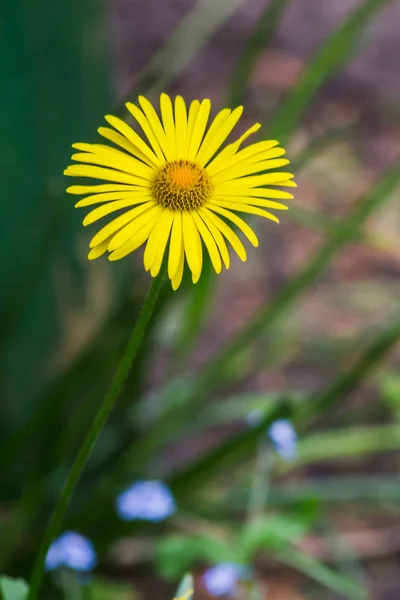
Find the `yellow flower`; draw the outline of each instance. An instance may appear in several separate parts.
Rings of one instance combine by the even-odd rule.
[[[221,110],[207,128],[211,105],[210,100],[194,100],[187,109],[183,97],[177,96],[173,103],[167,94],[160,96],[160,118],[151,103],[144,97],[139,97],[140,107],[128,102],[126,107],[142,129],[145,140],[121,119],[110,115],[104,117],[111,127],[99,127],[98,133],[116,146],[82,143],[72,144],[77,151],[71,158],[79,163],[68,167],[63,173],[68,176],[87,177],[108,182],[90,186],[72,185],[66,192],[87,196],[74,205],[80,207],[100,205],[89,212],[82,223],[87,226],[111,214],[113,218],[95,234],[90,243],[89,259],[96,259],[108,251],[110,260],[121,259],[145,243],[144,267],[154,277],[159,273],[164,255],[168,251],[168,273],[173,289],[177,289],[181,282],[186,260],[195,284],[201,275],[203,260],[203,248],[207,250],[215,271],[219,274],[223,263],[227,269],[231,264],[226,239],[242,260],[246,261],[246,251],[232,225],[237,227],[255,247],[259,244],[255,232],[236,213],[240,212],[258,215],[279,222],[276,216],[264,209],[288,209],[276,199],[287,200],[293,197],[290,193],[265,185],[296,187],[291,173],[274,170],[289,163],[277,141],[260,141],[240,150],[244,140],[260,128],[259,124],[252,125],[240,138],[219,150],[241,117],[243,107]]]

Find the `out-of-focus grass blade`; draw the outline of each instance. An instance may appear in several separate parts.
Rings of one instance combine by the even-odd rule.
[[[284,145],[297,126],[303,113],[309,105],[314,95],[328,77],[342,66],[352,55],[364,27],[374,15],[392,0],[364,0],[342,23],[315,54],[308,64],[296,85],[285,101],[281,103],[274,116],[268,120],[268,134],[271,139],[277,138]]]
[[[347,600],[366,600],[368,596],[365,590],[357,583],[351,579],[327,567],[322,563],[314,558],[292,548],[287,547],[283,550],[271,551],[275,558],[281,562],[290,566],[336,593],[343,595]]]
[[[349,544],[345,538],[337,528],[333,518],[325,514],[320,520],[319,532],[322,534],[328,549],[332,555],[332,563],[337,566],[339,571],[358,582],[360,586],[365,590],[367,599],[372,600],[368,588],[366,573],[362,563],[362,559],[357,555],[357,551]]]
[[[196,6],[180,23],[177,28],[167,40],[163,46],[150,60],[139,76],[133,87],[125,97],[117,112],[124,112],[124,102],[132,99],[132,95],[151,91],[155,93],[163,90],[175,78],[181,74],[208,41],[216,32],[245,2],[244,0],[202,0]]]
[[[4,319],[6,335],[2,342],[9,342],[4,360],[3,379],[9,400],[0,420],[7,421],[7,430],[14,429],[31,409],[33,397],[45,384],[60,329],[60,309],[55,289],[60,280],[76,282],[84,270],[75,257],[75,248],[71,241],[72,228],[62,237],[58,223],[58,214],[63,213],[64,193],[61,173],[70,153],[69,147],[75,136],[86,127],[92,127],[104,111],[109,97],[107,73],[108,69],[106,36],[102,34],[106,24],[101,6],[92,0],[81,3],[76,0],[61,0],[55,4],[49,0],[42,0],[39,4],[26,2],[21,5],[7,2],[4,33],[0,41],[9,45],[1,50],[7,57],[7,93],[1,96],[1,123],[5,130],[1,138],[6,160],[4,194],[5,199],[0,209],[0,244],[2,256],[13,256],[12,261],[3,261],[0,273]],[[83,49],[90,38],[91,52]],[[76,39],[81,39],[83,44],[76,44]]]
[[[222,351],[218,356],[214,357],[199,376],[193,387],[192,396],[201,397],[209,392],[220,380],[230,362],[234,358],[260,335],[265,333],[291,306],[294,302],[324,270],[336,254],[359,233],[361,227],[366,220],[390,195],[400,183],[400,172],[399,163],[395,163],[381,178],[355,205],[353,209],[331,233],[328,238],[317,251],[297,276],[292,277],[289,281],[270,303],[257,314]]]
[[[354,132],[354,126],[346,126],[327,130],[321,134],[313,138],[307,146],[301,150],[291,159],[290,168],[296,174],[307,166],[309,162],[310,162],[328,148],[336,143],[349,139]],[[292,211],[292,206],[290,208]]]
[[[344,428],[308,435],[299,441],[298,448],[298,457],[293,464],[288,463],[281,466],[285,472],[300,465],[329,460],[359,458],[371,454],[400,449],[400,429],[398,424],[391,424],[366,427]]]
[[[170,478],[169,483],[171,487],[177,495],[192,491],[197,487],[204,484],[212,475],[232,465],[245,458],[255,451],[260,437],[274,420],[281,418],[288,418],[291,412],[289,407],[283,402],[272,411],[257,425],[253,427],[249,427],[223,442],[213,449],[196,460],[188,467]]]
[[[182,371],[198,338],[210,305],[215,287],[215,275],[212,269],[210,261],[205,261],[201,278],[197,284],[189,287],[186,294],[188,295],[185,308],[180,316],[180,325],[173,351],[172,363],[172,373],[177,373]]]
[[[326,391],[306,403],[300,408],[295,418],[299,424],[309,423],[309,421],[325,412],[336,402],[355,389],[364,378],[391,350],[398,341],[400,337],[400,316],[396,321],[392,322],[381,332],[377,335],[358,359],[353,367],[342,375],[338,377]]]
[[[235,67],[232,77],[228,92],[228,100],[227,105],[232,107],[239,105],[244,101],[247,85],[250,79],[255,66],[261,54],[269,44],[276,29],[290,0],[271,0],[260,16],[252,33],[248,38],[244,49]]]

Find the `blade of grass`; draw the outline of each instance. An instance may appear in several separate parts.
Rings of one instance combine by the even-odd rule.
[[[206,317],[209,313],[209,309],[215,288],[215,275],[212,269],[210,261],[206,261],[204,265],[202,275],[199,281],[195,286],[191,285],[188,290],[188,296],[186,305],[180,316],[180,328],[177,334],[175,344],[172,353],[171,375],[182,373],[192,350],[198,338]]]
[[[366,600],[368,597],[366,591],[354,581],[347,577],[332,570],[319,561],[304,553],[288,547],[283,550],[273,550],[272,553],[276,559],[285,564],[306,575],[311,579],[321,584],[334,592],[342,595],[349,600]]]
[[[304,427],[307,418],[310,414],[314,417],[323,413],[337,400],[342,398],[356,387],[370,370],[390,351],[400,336],[400,321],[379,333],[351,370],[335,381],[331,387],[317,399],[305,403],[306,409],[299,408],[290,416],[298,428],[298,424]],[[312,460],[316,460],[317,456],[331,457],[346,456],[353,453],[368,452],[384,449],[387,443],[386,449],[397,449],[400,444],[400,436],[397,425],[389,425],[384,430],[374,429],[368,429],[360,430],[353,435],[348,434],[348,441],[344,443],[346,432],[334,432],[331,444],[325,442],[325,434],[316,434],[318,444],[314,438],[302,440],[298,448],[308,448]],[[256,437],[253,430],[241,432],[219,446],[188,467],[183,474],[177,475],[178,487],[181,480],[186,477],[192,487],[196,486],[197,482],[217,471],[226,461],[230,464],[239,458],[245,458],[256,446]],[[287,413],[293,413],[293,404],[283,404],[277,401],[274,409],[268,413],[263,422],[256,430],[260,433],[277,418],[279,413],[283,410]],[[296,463],[284,463],[284,471],[297,467]],[[300,462],[302,454],[304,449],[300,451]]]
[[[255,452],[260,437],[271,424],[275,420],[288,417],[291,411],[289,406],[285,402],[281,402],[278,406],[265,417],[257,426],[246,429],[226,440],[206,454],[202,456],[186,468],[174,475],[169,480],[169,484],[177,496],[187,491],[191,491],[196,487],[203,485],[213,474],[235,463],[239,460],[252,452]]]
[[[244,49],[234,69],[229,87],[227,105],[232,107],[242,104],[244,100],[247,86],[255,66],[261,54],[268,46],[277,28],[287,6],[291,0],[271,0],[260,16],[252,33],[248,38]]]
[[[285,472],[306,464],[330,460],[360,458],[371,454],[400,449],[400,429],[398,424],[392,424],[367,427],[350,428],[344,428],[312,434],[299,441],[298,448],[298,458],[293,464],[289,463],[281,466]]]
[[[317,277],[322,273],[336,254],[359,233],[361,227],[366,220],[390,195],[400,183],[400,174],[399,163],[395,163],[381,178],[355,205],[350,213],[332,232],[297,276],[292,277],[289,281],[270,303],[257,314],[221,352],[208,363],[193,385],[191,397],[199,399],[204,395],[208,396],[210,392],[220,381],[230,362],[243,350],[262,334],[264,335],[278,319],[282,317],[291,306]]]
[[[297,423],[302,426],[308,425],[314,421],[315,417],[325,412],[339,400],[356,388],[365,377],[392,349],[398,341],[400,337],[400,318],[398,318],[377,335],[358,359],[352,368],[335,379],[331,386],[326,389],[327,390],[299,408],[295,417]]]
[[[271,139],[277,138],[284,145],[297,126],[303,113],[308,107],[314,95],[328,77],[344,65],[347,60],[352,56],[361,33],[368,22],[380,10],[393,0],[365,0],[347,17],[320,48],[309,62],[294,89],[280,105],[272,119],[269,118],[266,128]]]
[[[124,103],[132,98],[133,94],[137,94],[151,91],[153,93],[159,92],[166,88],[174,78],[178,77],[191,62],[214,34],[240,7],[246,0],[240,0],[201,0],[195,7],[181,22],[159,51],[153,56],[138,77],[132,88],[125,96],[122,102],[116,110],[116,114],[124,113]]]

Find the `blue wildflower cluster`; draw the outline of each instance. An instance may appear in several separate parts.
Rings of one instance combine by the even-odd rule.
[[[297,456],[297,446],[298,440],[296,432],[291,422],[286,419],[278,419],[272,423],[266,432],[276,451],[280,457],[288,462],[294,460]],[[250,426],[255,427],[260,423],[263,416],[262,412],[258,409],[254,409],[247,414],[246,421]]]
[[[116,504],[117,513],[122,520],[127,521],[139,519],[154,522],[160,522],[172,515],[176,510],[176,506],[175,501],[168,487],[160,481],[138,481],[134,483],[117,497]]]
[[[249,575],[248,570],[245,566],[235,563],[229,562],[224,562],[209,568],[203,575],[202,581],[204,586],[208,593],[214,596],[223,596],[232,594],[234,592],[239,581],[248,578]]]
[[[81,572],[86,572],[91,570],[95,567],[97,560],[96,553],[93,545],[91,541],[85,537],[75,532],[65,532],[50,545],[46,558],[45,567],[47,571],[53,571],[60,568],[65,567]]]

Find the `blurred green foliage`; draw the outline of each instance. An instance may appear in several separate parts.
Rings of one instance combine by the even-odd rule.
[[[357,352],[338,352],[343,366],[325,389],[293,389],[289,381],[283,394],[243,392],[256,350],[262,348],[257,362],[266,370],[280,352],[268,349],[281,333],[283,357],[286,351],[283,326],[315,281],[321,280],[337,254],[353,241],[372,246],[364,225],[387,202],[400,183],[400,164],[396,163],[338,220],[301,206],[293,206],[292,217],[323,237],[317,249],[258,312],[193,375],[188,366],[216,299],[216,279],[209,268],[195,287],[187,279],[178,295],[164,288],[146,342],[76,491],[64,527],[91,536],[100,555],[100,574],[107,565],[110,548],[123,537],[152,536],[159,540],[150,554],[160,576],[175,579],[200,564],[231,560],[249,564],[262,551],[346,598],[368,598],[364,583],[299,551],[297,541],[315,530],[319,508],[338,501],[400,503],[400,485],[389,475],[374,479],[363,475],[306,478],[294,484],[271,481],[264,514],[255,521],[245,520],[250,486],[248,471],[266,428],[277,418],[291,418],[301,435],[297,460],[289,465],[276,459],[271,475],[326,461],[352,459],[399,449],[399,381],[387,365],[382,376],[374,380],[379,420],[391,418],[396,422],[359,423],[360,413],[335,427],[325,422],[333,407],[341,407],[350,393],[361,386],[378,364],[387,358],[400,336],[399,314],[393,314],[386,325],[368,333]],[[72,141],[90,139],[112,103],[107,16],[103,6],[93,0],[80,1],[7,3],[2,52],[8,57],[0,123],[3,138],[0,154],[4,201],[0,205],[0,253],[5,257],[0,268],[0,394],[0,571],[27,577],[49,514],[71,463],[113,375],[149,282],[134,260],[111,265],[87,263],[84,254],[85,238],[64,192],[63,167],[68,163]],[[292,138],[321,86],[353,56],[366,25],[390,2],[386,0],[363,0],[315,52],[296,84],[271,114],[268,108],[268,135],[286,142]],[[140,92],[153,95],[174,82],[245,0],[203,0],[194,7],[138,76],[128,99]],[[178,501],[179,511],[167,526],[120,522],[114,510],[115,496],[136,478],[166,479]],[[227,88],[228,105],[244,102],[253,70],[270,43],[290,1],[274,0],[267,4],[246,43]],[[352,135],[352,129],[344,128],[316,136],[293,160],[297,174],[328,147]],[[93,600],[109,597],[128,598],[126,587],[95,579],[91,584]],[[227,429],[207,450],[191,452],[192,440]],[[177,444],[190,449],[185,461],[171,468],[167,452]],[[4,599],[19,600],[23,583],[1,581]],[[253,429],[245,426],[245,416],[254,408],[262,409],[262,419]],[[154,389],[152,376],[164,384]],[[115,112],[124,113],[121,102]]]

